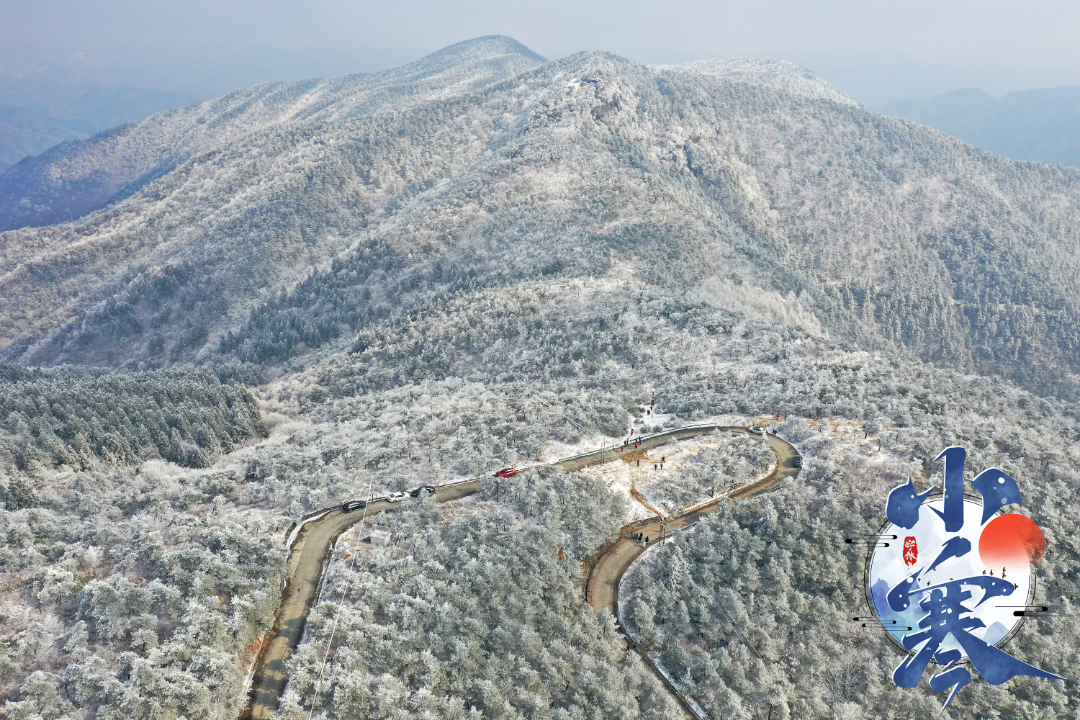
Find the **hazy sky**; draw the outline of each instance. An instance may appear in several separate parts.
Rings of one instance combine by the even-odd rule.
[[[666,0],[545,0],[396,0],[389,2],[326,0],[1,0],[0,5],[0,72],[67,74],[85,79],[165,88],[205,96],[259,81],[372,70],[395,65],[455,42],[486,34],[508,34],[551,59],[581,50],[606,50],[643,62],[679,62],[694,59],[748,55],[778,57],[802,63],[856,95],[879,92],[872,102],[943,91],[965,85],[980,85],[992,92],[1059,84],[1080,84],[1080,3],[1075,0],[813,0]]]

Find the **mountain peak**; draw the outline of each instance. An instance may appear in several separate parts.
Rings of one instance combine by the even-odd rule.
[[[417,70],[440,70],[459,65],[482,61],[508,55],[519,55],[538,62],[546,62],[546,59],[512,38],[500,35],[489,35],[457,43],[438,50],[405,67]]]

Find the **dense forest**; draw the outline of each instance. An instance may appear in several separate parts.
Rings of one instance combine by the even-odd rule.
[[[53,370],[26,370],[18,366],[0,365],[0,466],[13,464],[18,470],[29,471],[62,466],[86,471],[99,465],[126,466],[141,460],[162,458],[187,467],[209,467],[218,456],[266,433],[253,397],[242,385],[224,384],[210,371],[185,368],[137,373],[117,373],[66,367]]]
[[[285,530],[284,519],[243,506],[244,475],[234,470],[188,471],[156,459],[133,470],[93,470],[67,474],[8,478],[31,488],[35,501],[0,512],[3,618],[0,631],[0,673],[6,717],[23,719],[72,717],[101,718],[177,716],[235,718],[244,707],[242,659],[271,622],[278,600],[285,553],[280,538],[266,533],[267,529]]]
[[[493,483],[484,494],[497,499],[454,510],[456,517],[449,521],[430,500],[374,521],[393,532],[391,546],[375,549],[344,537],[329,569],[327,587],[300,653],[293,659],[294,678],[279,714],[281,718],[305,718],[313,709],[332,718],[438,717],[443,718],[597,718],[608,717],[679,718],[679,712],[635,656],[625,654],[610,617],[598,617],[582,602],[578,561],[599,543],[611,538],[625,511],[602,484],[591,478],[543,469],[512,483]],[[324,672],[321,656],[330,657]]]
[[[33,501],[8,500],[2,513],[7,535],[0,635],[7,647],[3,691],[11,717],[147,715],[133,704],[161,694],[185,717],[226,717],[242,704],[251,645],[271,620],[283,567],[285,531],[297,516],[352,497],[482,475],[509,464],[545,461],[620,438],[645,422],[642,409],[655,403],[655,426],[672,426],[713,417],[728,423],[781,412],[789,421],[779,429],[808,459],[799,483],[764,501],[733,506],[714,521],[763,533],[762,502],[789,518],[790,541],[817,558],[838,557],[825,586],[806,589],[800,576],[785,576],[815,609],[819,591],[841,610],[814,612],[821,634],[800,657],[805,676],[776,676],[780,654],[764,663],[778,679],[753,692],[715,652],[743,652],[722,618],[687,640],[690,658],[661,645],[657,658],[712,711],[752,717],[763,701],[832,718],[830,695],[799,705],[789,698],[799,682],[830,688],[829,637],[847,637],[845,603],[858,597],[859,559],[836,556],[836,540],[857,523],[877,522],[889,484],[909,473],[931,476],[931,459],[948,443],[966,444],[977,463],[995,464],[1026,482],[1024,509],[1036,514],[1054,550],[1040,583],[1067,598],[1076,553],[1068,542],[1080,428],[1076,406],[894,355],[838,348],[794,299],[741,295],[736,285],[697,286],[677,294],[627,275],[535,283],[456,296],[352,338],[345,352],[318,351],[315,361],[271,380],[242,367],[126,374],[8,368],[5,382],[19,388],[34,383],[61,399],[65,388],[109,388],[111,404],[150,429],[184,413],[163,401],[141,406],[134,401],[174,382],[202,405],[201,422],[215,428],[231,397],[237,410],[252,410],[239,381],[253,384],[268,437],[236,438],[208,468],[184,468],[162,455],[115,460],[93,456],[90,468],[51,463],[3,470],[9,499],[31,492]],[[420,508],[381,518],[396,539],[385,549],[341,543],[337,552],[357,578],[317,603],[308,640],[293,659],[287,713],[311,708],[326,646],[318,643],[336,612],[356,634],[335,637],[318,704],[333,713],[333,697],[352,698],[337,717],[425,713],[454,718],[474,707],[493,716],[528,717],[535,707],[618,708],[625,716],[662,716],[672,710],[656,684],[634,662],[614,656],[612,621],[583,610],[574,567],[610,537],[632,502],[593,478],[532,472],[489,484],[471,507]],[[508,661],[498,651],[507,619],[520,634],[550,630],[534,599],[569,625],[566,642],[604,674],[573,679],[574,668],[522,647],[522,672],[555,673],[565,687],[511,693],[508,685],[480,686]],[[470,617],[471,665],[456,667],[450,647],[418,666],[411,648],[440,634],[439,614],[395,615],[417,602],[451,602],[478,602]],[[668,480],[678,503],[709,491],[724,459],[701,456]],[[855,674],[886,688],[890,646],[879,653],[845,656]],[[708,524],[680,539],[688,562],[715,563],[713,540],[692,541]],[[656,633],[675,638],[677,610],[655,597]],[[1038,643],[1027,651],[1051,663],[1076,651],[1058,634],[1051,655]],[[770,632],[769,615],[753,615],[738,623],[743,634]],[[722,591],[718,574],[692,574],[708,598]],[[1059,689],[1036,686],[1035,707],[1057,707]],[[779,562],[780,538],[762,543],[761,564]],[[868,701],[938,704],[925,692]],[[36,421],[63,428],[60,400]],[[378,644],[379,654],[353,653],[346,637]],[[513,590],[492,585],[525,559]],[[960,706],[986,717],[973,689]],[[199,655],[205,637],[213,637],[219,655]],[[715,698],[716,676],[733,694]],[[115,694],[92,694],[89,687],[114,687]],[[632,605],[624,621],[643,623]],[[666,584],[665,563],[652,576]],[[401,566],[401,576],[376,570]],[[724,529],[725,542],[742,536]],[[489,604],[505,596],[505,610]]]
[[[286,529],[297,514],[373,492],[481,475],[508,464],[545,461],[611,440],[644,423],[642,408],[654,402],[658,426],[672,426],[716,416],[727,423],[781,411],[789,421],[778,429],[809,458],[800,482],[765,501],[733,506],[711,523],[742,523],[749,533],[764,532],[762,502],[792,521],[784,531],[811,556],[835,558],[836,540],[856,523],[877,522],[888,486],[906,473],[931,474],[930,461],[945,443],[967,444],[975,462],[998,465],[1016,477],[1054,480],[1028,489],[1024,508],[1036,514],[1055,550],[1041,586],[1062,588],[1076,559],[1067,539],[1077,475],[1073,453],[1080,437],[1076,407],[891,355],[840,350],[782,298],[722,301],[697,289],[675,296],[631,278],[564,281],[468,296],[356,339],[350,349],[257,387],[267,439],[252,438],[205,469],[187,469],[163,459],[137,458],[128,466],[10,468],[6,486],[30,488],[33,507],[9,502],[3,514],[8,540],[3,577],[41,578],[4,589],[5,697],[12,717],[142,715],[133,702],[162,694],[186,717],[223,717],[241,705],[250,645],[273,617]],[[611,620],[586,612],[576,591],[578,560],[602,545],[629,511],[623,498],[588,476],[564,476],[546,471],[488,483],[473,507],[419,507],[381,518],[396,539],[385,549],[339,543],[339,565],[356,576],[316,604],[311,633],[291,664],[296,678],[284,707],[290,714],[311,705],[325,647],[318,643],[336,612],[355,634],[336,637],[318,703],[333,713],[335,696],[366,712],[457,717],[475,707],[494,716],[528,717],[534,707],[619,708],[625,716],[662,716],[672,710],[656,684],[631,660],[616,660]],[[518,633],[549,631],[532,598],[569,625],[565,641],[604,674],[573,679],[574,667],[522,647],[522,672],[557,673],[565,690],[481,685],[505,664],[499,630],[511,622]],[[10,369],[8,382],[111,387],[121,408],[155,383],[202,381],[208,419],[240,387],[207,371],[156,371],[139,375],[89,374],[59,381],[64,373]],[[712,660],[660,648],[659,662],[690,682],[699,703],[753,715],[760,702],[790,702],[783,682],[753,694]],[[471,665],[456,666],[438,613],[395,614],[416,603],[471,602]],[[842,591],[835,614],[814,612],[822,636],[845,637],[843,603],[857,597],[859,558],[839,558],[829,577]],[[703,457],[669,482],[687,497],[706,490],[722,459]],[[702,648],[738,648],[726,620],[700,626]],[[680,539],[689,562],[714,562],[712,540],[693,541],[709,524]],[[799,657],[808,678],[827,677],[833,658],[821,649]],[[895,661],[886,649],[852,671],[887,687],[880,667]],[[411,648],[438,636],[448,649],[419,665]],[[709,598],[722,591],[717,573],[692,575]],[[739,624],[742,633],[769,632],[770,621],[756,615]],[[219,628],[210,645],[224,656],[202,656],[203,623]],[[657,632],[673,637],[666,606],[656,597]],[[806,708],[813,717],[833,717],[827,695]],[[761,564],[777,562],[780,539],[763,543]],[[354,653],[346,639],[378,644],[378,654]],[[524,561],[513,589],[491,584],[511,579],[505,568]],[[735,695],[714,699],[714,670]],[[792,574],[792,592],[831,592],[832,585],[806,590]],[[825,500],[843,510],[798,509]],[[91,700],[89,686],[116,688]],[[936,704],[918,692],[903,702]],[[1074,652],[1070,643],[1056,641],[1057,654]],[[666,563],[653,576],[666,584]]]

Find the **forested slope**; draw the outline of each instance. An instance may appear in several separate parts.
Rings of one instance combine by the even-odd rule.
[[[185,368],[137,373],[111,373],[67,367],[56,370],[30,372],[18,366],[0,365],[0,463],[28,471],[63,465],[87,471],[102,461],[104,465],[123,466],[160,457],[188,467],[208,467],[216,457],[266,433],[253,397],[242,385],[223,385],[215,374]]]
[[[786,266],[799,269],[877,335],[904,345],[926,360],[968,371],[1002,374],[1045,392],[1074,392],[1080,347],[1077,288],[1080,277],[1080,173],[1076,169],[1005,160],[913,123],[872,113],[842,101],[810,102],[796,98],[775,69],[737,72],[727,63],[696,63],[673,72],[694,72],[699,76],[676,96],[695,111],[682,119],[687,166],[718,193],[733,192],[745,195],[743,222],[776,244]],[[705,93],[724,99],[716,108],[691,101]],[[755,170],[750,182],[735,171],[741,161]]]
[[[888,483],[911,472],[929,474],[942,443],[965,443],[1024,482],[1045,484],[1026,506],[1039,515],[1055,558],[1039,583],[1067,610],[1051,655],[1041,643],[1026,647],[1045,661],[1073,663],[1068,603],[1080,594],[1070,570],[1079,558],[1070,542],[1080,429],[1076,407],[895,355],[843,351],[792,298],[742,293],[743,285],[704,285],[674,290],[643,281],[617,266],[608,275],[475,291],[353,338],[345,353],[311,353],[319,361],[258,388],[269,436],[225,455],[203,470],[140,458],[133,467],[3,469],[10,500],[0,514],[5,540],[0,588],[0,693],[11,718],[150,718],[163,711],[201,718],[236,717],[255,641],[271,622],[283,566],[285,530],[296,516],[349,498],[483,474],[505,465],[560,458],[561,448],[621,437],[651,402],[669,426],[725,414],[732,423],[766,412],[863,425],[870,437],[857,453],[845,442],[822,442],[794,419],[785,431],[808,459],[809,498],[850,498],[861,515],[879,517]],[[353,564],[316,606],[309,640],[294,657],[283,717],[305,718],[313,703],[330,717],[427,713],[447,720],[482,713],[509,718],[542,718],[552,706],[589,716],[670,717],[671,706],[635,662],[617,659],[610,619],[582,611],[580,597],[570,592],[579,559],[604,542],[618,522],[619,498],[596,478],[527,475],[511,487],[491,485],[469,505],[424,509],[383,520],[394,541],[383,550],[343,543],[340,558]],[[713,660],[694,645],[664,662],[684,662],[697,697],[728,716],[751,717],[771,703],[804,709],[806,718],[852,717],[894,696],[881,694],[892,655],[863,652],[845,659],[843,678],[836,680],[830,646],[811,643],[798,651],[799,673],[786,673],[773,646],[756,647],[775,667],[762,674],[723,621],[700,625],[709,654],[725,647],[736,662]],[[799,511],[803,491],[791,489],[774,503],[794,520],[784,542],[803,542],[802,553],[826,559],[854,520],[850,512]],[[1026,692],[1021,709],[1059,708],[1077,701],[1069,686]],[[837,633],[845,594],[829,612],[811,612],[824,637]],[[862,575],[831,564],[825,591],[856,586]],[[801,705],[787,697],[809,683],[816,691],[836,687],[843,709],[818,692]],[[694,579],[702,593],[720,593],[731,578],[702,573]],[[773,631],[765,616],[760,625],[745,621],[740,631],[753,638]],[[755,534],[761,505],[733,517]],[[764,542],[759,561],[767,567],[784,560]],[[921,690],[904,700],[921,708],[938,702]],[[662,618],[672,633],[684,627],[676,610]],[[327,645],[330,671],[315,697]],[[761,582],[762,571],[745,569],[746,583]],[[436,651],[416,658],[418,643],[429,643]],[[562,638],[550,648],[540,640],[554,631]],[[510,668],[523,682],[499,680]],[[792,598],[816,589],[791,586]],[[810,530],[795,521],[816,514]],[[463,642],[436,636],[452,630]]]
[[[280,710],[281,717],[302,717],[313,708],[329,717],[392,717],[396,712],[423,717],[605,717],[678,718],[677,708],[634,655],[621,652],[621,642],[609,617],[598,620],[580,596],[577,559],[611,537],[625,511],[621,498],[608,493],[601,480],[544,469],[526,474],[526,482],[508,484],[514,496],[507,504],[481,503],[465,510],[445,510],[458,516],[451,522],[430,499],[376,520],[394,538],[392,546],[373,550],[355,541],[356,532],[346,533],[332,559],[323,598],[307,632],[307,641],[291,662],[293,682]],[[326,647],[333,656],[325,672],[317,655]]]

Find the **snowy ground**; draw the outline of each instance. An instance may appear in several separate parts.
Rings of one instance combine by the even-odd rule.
[[[628,522],[661,514],[669,517],[680,509],[714,496],[728,489],[732,479],[739,483],[767,474],[776,458],[769,450],[766,461],[753,462],[749,459],[742,475],[727,473],[717,478],[717,483],[703,481],[699,467],[692,488],[698,492],[687,493],[690,489],[684,480],[688,467],[701,459],[703,451],[712,450],[718,457],[738,461],[745,452],[742,445],[750,441],[746,434],[735,437],[725,432],[676,441],[645,451],[636,452],[631,448],[621,452],[617,450],[615,461],[589,467],[579,471],[603,479],[612,491],[624,495],[629,503]],[[766,426],[775,421],[764,418],[748,418],[741,416],[719,416],[694,422],[748,427],[754,425]],[[565,457],[601,447],[597,444],[590,447],[569,447]]]

